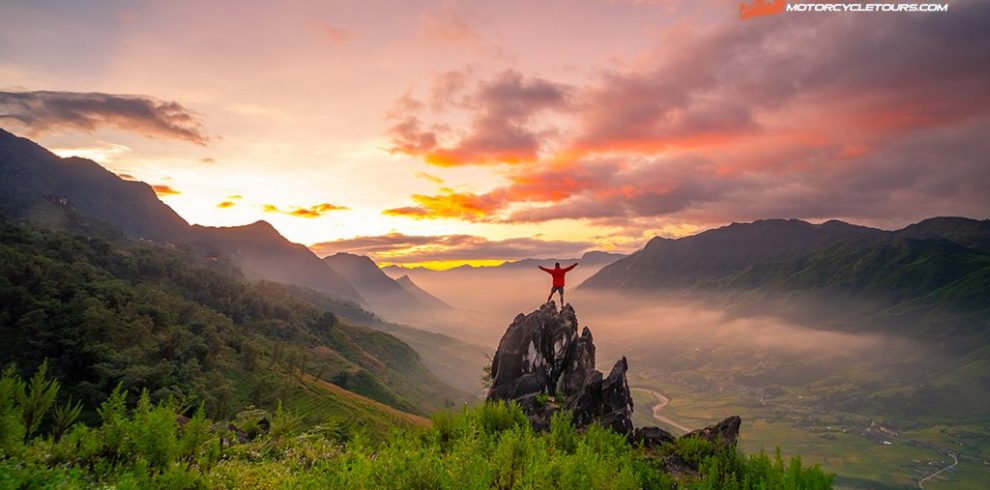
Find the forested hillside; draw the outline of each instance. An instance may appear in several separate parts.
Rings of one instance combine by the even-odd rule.
[[[442,383],[423,366],[415,350],[388,334],[360,326],[296,297],[291,289],[271,282],[247,283],[233,265],[223,260],[203,261],[181,249],[32,229],[4,220],[0,224],[0,360],[14,364],[21,373],[33,372],[47,358],[50,373],[63,383],[67,395],[95,408],[118,384],[134,393],[147,389],[153,402],[173,398],[190,407],[202,405],[210,416],[226,418],[249,406],[272,407],[281,399],[306,404],[325,395],[304,396],[314,388],[302,382],[304,376],[325,380],[403,411],[420,414],[463,400],[466,395]]]

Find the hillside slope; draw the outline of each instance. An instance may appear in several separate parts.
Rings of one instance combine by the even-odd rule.
[[[97,404],[118,383],[132,390],[148,389],[156,400],[171,396],[205,405],[214,415],[229,415],[248,405],[270,406],[290,394],[282,373],[307,373],[396,408],[421,414],[468,397],[441,382],[423,365],[416,351],[389,334],[354,324],[314,305],[295,299],[292,291],[274,282],[249,283],[238,277],[236,268],[226,261],[202,262],[184,252],[125,241],[117,243],[60,232],[34,231],[0,220],[0,307],[0,357],[27,372],[48,359],[52,370],[78,399]]]
[[[320,264],[318,257],[305,247],[289,242],[264,221],[245,226],[222,228],[191,226],[156,196],[152,188],[147,183],[124,180],[91,160],[79,158],[61,158],[26,138],[21,138],[0,129],[0,215],[29,220],[56,228],[73,227],[80,218],[95,219],[116,226],[131,238],[152,240],[160,243],[189,244],[201,255],[227,258],[233,261],[249,276],[308,287],[362,304],[363,299],[346,280]]]
[[[327,267],[346,279],[375,309],[386,311],[400,309],[425,307],[412,295],[393,279],[389,277],[368,257],[347,253],[338,253],[322,258]]]
[[[959,218],[932,218],[896,231],[887,232],[834,221],[816,225],[796,220],[768,220],[732,225],[677,240],[654,238],[641,250],[604,268],[581,285],[581,289],[596,290],[611,289],[645,291],[673,290],[692,291],[718,290],[757,291],[791,294],[804,292],[837,297],[856,297],[863,300],[879,300],[889,306],[957,309],[984,315],[990,312],[990,222]]]

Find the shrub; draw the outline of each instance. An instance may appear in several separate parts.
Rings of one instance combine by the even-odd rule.
[[[299,419],[284,409],[275,411],[268,434],[244,443],[230,442],[221,447],[221,436],[200,407],[180,428],[176,404],[170,400],[153,403],[147,391],[142,391],[133,410],[128,411],[127,394],[119,385],[97,410],[102,422],[96,428],[80,424],[64,427],[78,404],[67,403],[57,408],[50,434],[28,433],[21,402],[33,388],[43,401],[51,397],[52,387],[41,374],[24,383],[8,368],[0,379],[0,394],[24,392],[24,397],[0,397],[3,452],[0,456],[0,488],[77,488],[108,487],[122,489],[280,488],[399,489],[635,489],[639,488],[734,489],[830,489],[833,477],[816,466],[804,468],[799,457],[785,462],[778,450],[773,458],[762,452],[747,458],[733,448],[715,445],[701,438],[680,439],[661,448],[661,455],[676,455],[699,469],[699,477],[676,479],[664,471],[661,461],[629,446],[624,436],[593,424],[579,434],[566,410],[553,414],[550,431],[536,434],[518,404],[488,403],[458,412],[441,412],[433,416],[433,427],[395,430],[383,439],[370,437],[362,429],[342,434],[342,423],[298,433]],[[238,415],[240,422],[257,424],[265,412],[251,410]],[[36,414],[44,414],[44,403],[28,402]],[[60,439],[53,437],[56,430],[63,432]]]

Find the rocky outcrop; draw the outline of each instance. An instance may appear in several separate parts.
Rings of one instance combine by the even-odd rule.
[[[595,367],[595,348],[591,332],[587,327],[577,336],[578,323],[574,310],[569,304],[558,311],[552,301],[527,315],[520,314],[516,317],[503,336],[492,362],[492,383],[487,400],[517,401],[524,408],[535,429],[547,429],[552,414],[562,408],[572,411],[575,426],[582,427],[596,421],[620,433],[629,434],[633,428],[631,419],[633,404],[626,378],[628,366],[625,358],[620,359],[606,378]]]
[[[658,427],[650,426],[635,429],[630,435],[629,442],[636,447],[657,448],[667,443],[676,441],[676,437],[670,433]]]
[[[741,424],[741,418],[738,416],[731,416],[720,422],[714,425],[693,431],[681,437],[697,437],[705,439],[717,445],[725,445],[734,446],[736,445]]]
[[[634,428],[632,422],[633,402],[626,376],[629,367],[625,357],[618,360],[607,377],[596,369],[596,350],[590,329],[586,327],[577,335],[579,325],[574,309],[568,304],[558,311],[551,301],[532,313],[518,315],[507,329],[492,360],[491,373],[492,383],[487,397],[488,401],[515,401],[523,408],[535,430],[548,430],[553,413],[562,409],[571,411],[575,427],[582,428],[596,422],[618,433],[625,434],[633,446],[653,449],[676,440],[675,436],[658,427]],[[681,436],[704,438],[716,444],[736,445],[741,420],[737,415],[716,424]]]

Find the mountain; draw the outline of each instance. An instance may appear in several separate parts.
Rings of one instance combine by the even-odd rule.
[[[306,287],[363,305],[366,300],[346,278],[325,264],[305,246],[290,242],[265,221],[258,221],[250,225],[230,227],[208,227],[197,225],[191,227],[191,243],[196,249],[210,257],[222,256],[230,259],[240,267],[249,279],[263,279]]]
[[[575,286],[621,255],[602,252],[588,252],[580,258],[566,258],[526,259],[506,263],[493,267],[478,267],[464,266],[441,271],[422,268],[385,267],[381,270],[396,279],[406,276],[415,283],[454,307],[448,314],[416,317],[405,319],[414,324],[429,324],[431,329],[448,333],[461,338],[483,343],[497,341],[497,332],[491,329],[490,321],[503,315],[518,313],[520,300],[546,298],[550,283],[550,276],[539,270],[537,266],[552,266],[556,262],[566,265],[578,262],[579,266],[567,274],[567,285]]]
[[[755,263],[800,256],[826,243],[840,240],[865,239],[881,236],[884,231],[832,221],[817,225],[798,220],[761,220],[751,223],[736,223],[693,236],[675,240],[658,237],[651,239],[643,249],[605,267],[581,285],[586,288],[645,289],[665,287],[689,287],[701,281],[719,278]]]
[[[579,263],[584,268],[588,268],[603,267],[625,256],[621,254],[600,251],[592,251],[584,253],[581,258],[548,258],[544,259],[530,258],[508,262],[494,268],[505,270],[522,269],[551,265],[556,262],[560,263],[564,266],[573,263]]]
[[[189,240],[189,224],[159,199],[147,183],[124,180],[91,160],[79,158],[61,158],[35,143],[0,129],[0,214],[40,221],[64,221],[66,213],[75,213],[111,223],[132,237],[165,242],[180,242]]]
[[[280,400],[304,408],[307,416],[350,416],[331,407],[343,399],[302,381],[327,382],[402,411],[422,414],[472,397],[441,382],[422,362],[416,351],[391,335],[355,323],[300,298],[292,288],[268,281],[245,281],[227,260],[204,261],[181,249],[125,240],[114,243],[75,234],[29,229],[0,218],[0,307],[0,358],[26,371],[36,369],[46,358],[50,372],[58,377],[75,399],[96,405],[119,384],[135,393],[146,388],[156,401],[168,398],[204,406],[211,413],[226,417],[249,405],[273,408]]]
[[[352,301],[363,303],[363,299],[348,281],[322,264],[317,256],[304,246],[289,242],[267,223],[260,221],[250,225],[225,228],[191,226],[158,198],[147,183],[124,180],[91,160],[79,158],[61,158],[33,142],[0,129],[0,214],[58,228],[79,229],[80,220],[93,219],[108,223],[118,228],[131,238],[194,246],[199,253],[211,257],[225,257],[234,261],[249,276],[308,287]]]
[[[668,289],[709,289],[754,290],[785,292],[809,291],[852,297],[883,299],[893,304],[955,307],[990,312],[990,220],[981,221],[963,218],[932,218],[896,231],[885,231],[853,225],[834,220],[817,225],[797,220],[767,220],[731,225],[677,240],[654,238],[641,250],[604,268],[580,286],[587,289],[653,290]]]
[[[943,239],[957,243],[967,247],[990,252],[990,220],[978,220],[956,217],[938,217],[924,220],[918,223],[910,225],[896,232],[899,237],[919,239]]]
[[[458,286],[459,291],[447,295],[448,283],[452,280],[460,279],[480,283],[497,284],[504,279],[509,278],[513,281],[529,276],[520,274],[521,270],[530,272],[540,266],[551,266],[556,262],[566,265],[579,262],[579,267],[567,276],[571,284],[578,284],[599,269],[624,257],[620,254],[597,251],[586,252],[581,258],[548,258],[544,259],[530,258],[507,262],[496,266],[477,267],[469,265],[443,270],[435,270],[422,267],[406,268],[398,266],[388,266],[381,269],[387,275],[396,279],[406,276],[411,280],[431,291],[439,292],[443,297],[458,298],[465,293],[471,293]],[[543,274],[535,274],[528,277],[535,278],[542,283]],[[455,302],[458,307],[462,306]]]
[[[451,308],[448,304],[416,285],[408,275],[404,275],[395,280],[398,284],[418,301],[422,305],[432,308]]]
[[[390,311],[413,308],[423,308],[428,305],[422,303],[412,294],[396,281],[385,274],[372,259],[365,256],[341,252],[324,257],[323,261],[327,267],[348,280],[357,290],[372,306],[386,311]]]
[[[530,258],[513,261],[508,261],[497,266],[488,266],[478,267],[466,265],[440,271],[419,267],[408,268],[392,265],[381,269],[391,277],[400,277],[404,275],[411,275],[418,276],[448,273],[497,272],[537,267],[541,265],[546,266],[558,261],[562,264],[568,264],[577,262],[581,264],[583,269],[591,269],[600,268],[626,256],[622,254],[600,251],[590,251],[583,254],[581,258]]]

